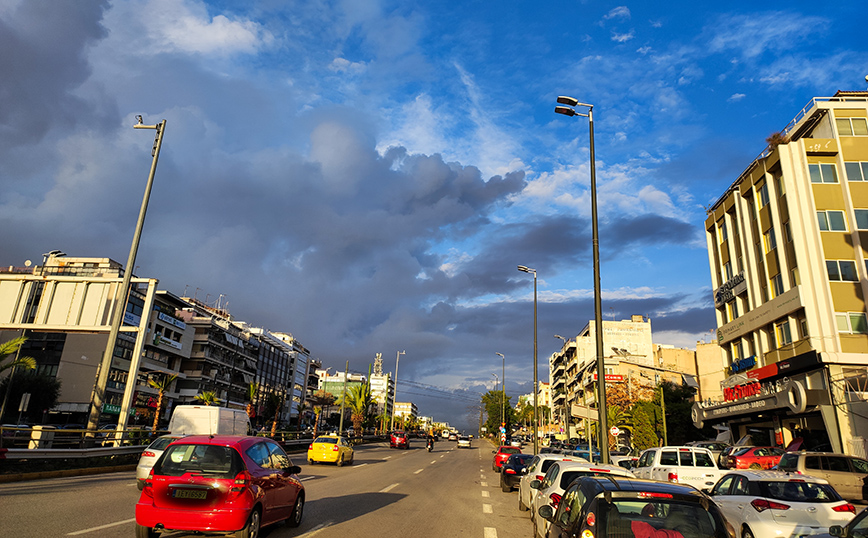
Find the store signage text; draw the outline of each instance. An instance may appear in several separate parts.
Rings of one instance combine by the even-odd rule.
[[[724,388],[724,401],[733,401],[758,395],[762,393],[762,386],[758,383],[755,382],[744,385],[740,385],[729,388]]]
[[[733,373],[738,373],[750,369],[756,365],[756,356],[752,356],[733,362],[730,368]]]
[[[736,296],[746,291],[747,287],[744,272],[741,272],[734,276],[716,290],[714,298],[716,307],[719,307],[728,302],[734,300]]]

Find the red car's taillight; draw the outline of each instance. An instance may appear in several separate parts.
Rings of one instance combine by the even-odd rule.
[[[146,450],[142,453],[141,457],[154,457],[157,455],[153,452],[148,450]]]
[[[536,475],[536,479],[542,481],[544,479],[544,475]]]
[[[249,472],[245,470],[238,473],[235,478],[232,487],[231,487],[229,496],[230,500],[238,497],[249,487],[251,479]]]
[[[555,510],[557,509],[562,498],[562,496],[558,494],[552,493],[550,496],[550,503]]]
[[[148,476],[143,482],[143,488],[142,493],[150,497],[153,497],[153,489],[152,491],[154,472],[152,468],[149,472]]]
[[[855,514],[856,510],[854,505],[850,503],[844,504],[832,507],[832,510],[836,512],[849,512]]]
[[[507,474],[516,474],[516,472],[514,469],[510,468],[505,468],[504,471]]]
[[[762,512],[767,509],[786,510],[790,508],[790,506],[785,504],[767,500],[768,499],[755,499],[750,503],[757,512]]]

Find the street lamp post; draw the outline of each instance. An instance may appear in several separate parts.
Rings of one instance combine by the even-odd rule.
[[[496,355],[499,355],[502,359],[502,372],[501,381],[502,401],[502,405],[501,426],[504,430],[503,434],[505,437],[505,429],[506,425],[505,418],[505,355],[496,351]]]
[[[533,367],[534,388],[533,403],[534,408],[533,419],[534,455],[538,454],[538,378],[537,365],[538,353],[537,330],[537,274],[536,270],[522,265],[518,265],[518,270],[522,272],[533,274],[534,282],[534,344]]]
[[[99,368],[97,381],[93,390],[87,430],[96,430],[104,402],[105,390],[111,367],[117,338],[123,319],[131,280],[134,270],[137,253],[148,205],[166,124],[166,120],[154,125],[145,125],[140,114],[137,118],[138,123],[132,126],[136,129],[156,129],[155,139],[152,150],[152,163],[127,262],[124,268],[124,273],[120,287],[115,290],[112,321],[105,351]],[[131,371],[126,383],[136,383],[136,374]]]
[[[401,354],[406,354],[405,351],[397,351],[396,362],[395,380],[393,396],[393,404],[391,421],[390,426],[390,430],[394,431],[395,410],[397,393],[397,386],[398,378],[397,380],[398,373],[399,361]]]
[[[579,102],[576,98],[565,96],[558,96],[557,101],[561,106],[555,107],[555,112],[563,115],[588,117],[589,121],[590,174],[592,231],[594,282],[596,357],[598,389],[599,437],[602,463],[606,464],[610,463],[608,443],[602,441],[608,435],[605,372],[605,361],[603,351],[603,334],[601,304],[599,241],[598,226],[596,181],[595,174],[595,157],[593,111],[593,105]],[[582,107],[587,108],[587,113],[577,112],[573,107]]]

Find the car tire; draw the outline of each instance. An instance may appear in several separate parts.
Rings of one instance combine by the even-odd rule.
[[[745,526],[742,533],[742,538],[754,538],[754,536],[750,528]]]
[[[287,525],[290,527],[298,527],[302,521],[304,508],[304,495],[300,493],[297,497],[295,505],[292,513],[290,517],[287,521]]]
[[[521,495],[519,493],[518,502],[518,507],[519,511],[528,511],[528,507],[524,505],[521,499]]]
[[[316,462],[315,460],[311,459],[309,459],[308,462],[310,465],[314,465]]]
[[[235,538],[259,538],[261,523],[261,516],[258,510],[254,509],[251,513],[244,528],[235,533]]]
[[[151,528],[143,526],[136,523],[136,538],[156,538],[160,534],[156,532]]]
[[[142,480],[137,480],[137,487],[139,491],[142,491],[144,487],[144,481]]]
[[[344,464],[344,460],[343,455],[341,455],[338,460],[337,463],[337,467],[342,467]]]
[[[513,492],[512,491],[512,487],[511,486],[507,484],[505,480],[503,480],[503,476],[502,474],[501,481],[501,486],[502,492],[509,493]]]

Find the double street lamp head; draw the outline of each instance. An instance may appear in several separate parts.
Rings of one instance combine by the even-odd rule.
[[[566,106],[558,106],[554,108],[556,113],[568,116],[579,116],[588,117],[593,108],[593,105],[579,102],[577,99],[567,96],[559,96],[556,101],[562,105],[568,105]],[[585,107],[589,109],[589,113],[585,113],[577,112],[573,107]]]
[[[527,273],[531,273],[535,275],[536,275],[536,270],[523,265],[518,265],[517,268],[519,271]]]

